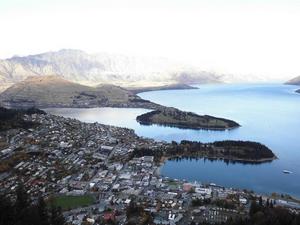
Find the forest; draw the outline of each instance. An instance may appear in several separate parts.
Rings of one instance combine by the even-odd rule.
[[[37,200],[32,200],[34,196],[30,196],[27,191],[22,184],[19,184],[16,189],[15,195],[10,197],[0,194],[0,225],[66,225],[61,209],[53,204],[47,204],[43,197],[39,196]]]
[[[229,220],[224,224],[227,225],[300,225],[300,216],[298,213],[298,215],[294,213],[287,209],[283,208],[279,206],[275,206],[272,202],[267,201],[267,202],[263,204],[263,202],[261,198],[259,198],[259,201],[253,200],[251,203],[250,211],[248,219],[233,221],[234,220]]]
[[[136,118],[139,123],[143,125],[148,125],[155,124],[163,126],[174,127],[185,129],[220,129],[222,130],[241,126],[239,124],[233,121],[226,119],[213,117],[207,115],[201,116],[191,112],[186,112],[170,107],[164,107],[163,109],[152,111],[141,115]]]
[[[35,123],[23,120],[23,116],[26,114],[30,115],[33,114],[45,114],[45,112],[41,110],[35,108],[21,109],[9,109],[2,107],[0,107],[0,131],[3,131],[11,129],[20,128],[28,129],[36,125]]]
[[[274,159],[275,157],[274,153],[266,146],[256,142],[244,141],[221,141],[210,143],[202,143],[200,142],[183,140],[179,143],[173,141],[173,142],[164,149],[157,150],[146,148],[137,148],[132,152],[132,157],[153,156],[156,162],[160,162],[163,156],[164,157],[169,159],[173,159],[179,157],[202,158],[220,158],[226,160],[240,160],[247,164],[247,160],[252,163],[254,162],[269,161]]]

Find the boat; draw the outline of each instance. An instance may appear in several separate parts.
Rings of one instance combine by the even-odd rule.
[[[288,174],[294,173],[288,170],[283,170],[283,173]]]

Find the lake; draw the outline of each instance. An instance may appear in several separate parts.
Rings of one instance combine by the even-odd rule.
[[[267,193],[278,192],[300,197],[300,95],[293,92],[298,88],[290,85],[272,84],[229,84],[225,85],[200,85],[199,89],[158,91],[139,93],[142,98],[164,105],[178,108],[187,111],[232,119],[242,125],[240,128],[224,131],[193,130],[173,128],[158,126],[142,126],[135,121],[135,117],[150,110],[140,109],[100,108],[90,109],[47,109],[54,114],[76,118],[85,122],[95,122],[131,128],[139,135],[156,139],[170,141],[192,140],[204,142],[209,142],[219,140],[244,140],[257,141],[268,146],[277,155],[279,159],[272,162],[256,165],[247,165],[239,163],[227,164],[222,161],[211,161],[202,159],[196,160],[167,161],[161,169],[162,175],[174,178],[210,183],[210,182],[229,187],[246,188],[261,193]],[[291,170],[293,174],[284,174],[282,170]]]

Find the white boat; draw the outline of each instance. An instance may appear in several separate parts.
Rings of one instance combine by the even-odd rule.
[[[294,173],[288,170],[283,170],[283,173],[288,174]]]

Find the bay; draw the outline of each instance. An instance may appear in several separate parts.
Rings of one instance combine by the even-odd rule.
[[[218,140],[244,140],[257,141],[268,146],[278,156],[278,160],[268,163],[256,165],[247,165],[239,163],[229,164],[219,161],[211,161],[202,159],[196,160],[167,161],[161,168],[162,175],[174,178],[210,183],[211,182],[228,187],[246,188],[261,193],[268,193],[277,192],[300,197],[300,95],[294,92],[297,87],[289,85],[275,84],[221,84],[216,85],[200,85],[199,89],[158,91],[139,93],[142,98],[164,105],[178,108],[187,111],[232,119],[242,125],[240,128],[224,131],[193,130],[173,128],[158,126],[142,126],[135,121],[136,116],[148,111],[144,109],[99,108],[91,109],[46,109],[50,112],[59,115],[76,118],[85,122],[98,122],[106,124],[132,128],[138,135],[159,140],[171,141],[192,140],[204,142],[210,142]],[[284,174],[282,170],[291,170],[293,174]]]

